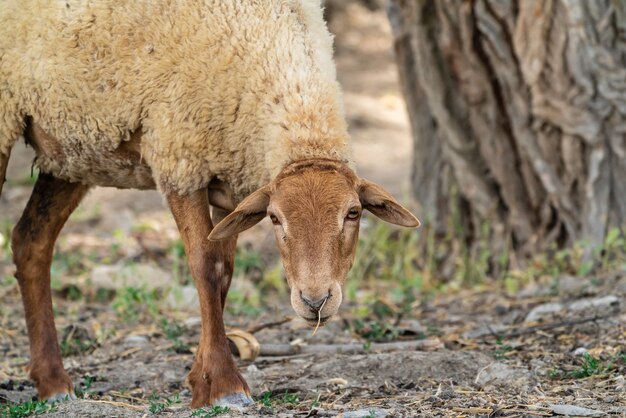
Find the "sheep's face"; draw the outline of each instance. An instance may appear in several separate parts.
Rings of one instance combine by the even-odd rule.
[[[318,316],[322,323],[336,313],[342,301],[342,288],[354,259],[362,209],[354,180],[340,173],[331,171],[307,171],[300,174],[286,177],[278,182],[275,190],[271,197],[267,212],[273,224],[277,244],[280,251],[287,279],[291,289],[291,302],[295,312],[314,326],[318,321]]]
[[[246,198],[233,212],[217,225],[211,234],[210,239],[220,239],[234,234],[253,225],[267,215],[273,223],[274,231],[291,291],[291,302],[296,313],[314,327],[320,319],[322,325],[338,311],[342,298],[342,288],[354,259],[362,210],[367,209],[382,219],[400,225],[414,227],[419,226],[419,221],[379,186],[359,178],[348,168],[337,163],[309,164],[283,171],[276,180]]]

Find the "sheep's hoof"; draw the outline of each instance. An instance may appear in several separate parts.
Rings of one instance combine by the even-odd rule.
[[[73,391],[70,393],[59,393],[51,396],[47,398],[47,402],[49,403],[53,403],[57,402],[62,401],[76,400],[77,398]]]
[[[216,401],[213,406],[227,407],[233,409],[241,409],[249,406],[255,403],[254,402],[253,399],[244,393],[234,393],[225,396]]]

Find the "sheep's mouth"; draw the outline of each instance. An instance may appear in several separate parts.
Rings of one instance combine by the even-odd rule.
[[[316,327],[318,323],[318,318],[316,317],[314,318],[304,318],[308,325],[312,327]],[[321,326],[325,325],[327,321],[331,318],[331,316],[327,316],[319,319],[320,326]]]

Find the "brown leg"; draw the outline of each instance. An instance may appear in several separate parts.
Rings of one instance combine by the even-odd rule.
[[[11,150],[9,149],[8,153],[3,155],[0,151],[0,195],[1,195],[4,183],[6,179],[6,173],[8,166],[9,159]]]
[[[219,242],[224,255],[224,274],[222,282],[221,297],[222,312],[223,312],[228,292],[232,279],[234,268],[234,262],[236,251],[237,235],[229,239]],[[212,225],[216,225],[230,213],[228,211],[215,207],[213,207],[211,218],[212,221]]]
[[[57,400],[69,395],[74,396],[72,382],[63,367],[53,316],[50,282],[50,269],[54,245],[57,237],[66,221],[88,190],[88,186],[62,181],[48,174],[40,173],[29,201],[12,235],[13,258],[17,268],[16,277],[19,283],[24,307],[29,338],[31,359],[30,366],[30,377],[35,382],[40,399]]]
[[[236,241],[236,237],[218,242],[210,242],[207,238],[213,226],[210,216],[207,190],[201,190],[186,196],[168,194],[167,199],[179,229],[187,255],[189,264],[199,295],[202,323],[201,337],[195,361],[189,376],[189,382],[193,391],[192,407],[199,407],[210,404],[244,406],[252,402],[248,386],[238,370],[230,352],[223,321],[223,307],[232,275]]]

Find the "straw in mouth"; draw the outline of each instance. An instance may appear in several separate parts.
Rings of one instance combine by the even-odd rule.
[[[321,313],[325,304],[328,299],[329,298],[325,298],[321,306],[318,311],[318,319],[317,324],[312,334],[314,337],[320,325],[321,321]]]

